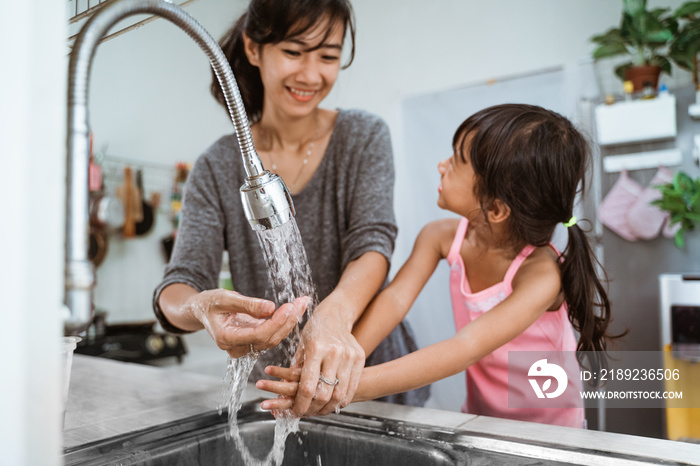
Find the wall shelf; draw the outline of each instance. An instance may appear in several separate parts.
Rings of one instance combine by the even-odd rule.
[[[610,105],[598,105],[595,110],[597,141],[600,145],[611,145],[653,140],[668,139],[675,138],[677,134],[676,115],[676,98],[672,95],[667,95],[648,100],[623,101]]]
[[[603,168],[604,172],[609,173],[619,172],[623,170],[636,170],[653,168],[657,168],[660,166],[664,166],[668,167],[682,164],[682,153],[680,149],[675,149],[662,150],[628,154],[620,155],[608,155],[603,158]]]

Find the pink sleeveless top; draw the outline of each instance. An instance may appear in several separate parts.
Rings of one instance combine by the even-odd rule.
[[[572,326],[568,319],[565,302],[557,311],[546,312],[520,335],[486,356],[466,370],[467,400],[461,411],[473,414],[573,427],[584,427],[584,415],[583,402],[579,393],[581,385],[577,367],[566,370],[569,380],[567,389],[556,401],[557,405],[567,407],[532,408],[533,389],[528,379],[529,362],[521,370],[511,371],[509,396],[508,352],[521,351],[560,351],[575,352],[577,344]],[[450,289],[454,318],[457,331],[501,302],[512,293],[512,281],[520,266],[535,248],[528,244],[510,265],[502,282],[476,293],[471,292],[463,260],[460,251],[468,226],[468,219],[462,218],[447,258],[450,268]],[[514,407],[509,408],[509,399]]]

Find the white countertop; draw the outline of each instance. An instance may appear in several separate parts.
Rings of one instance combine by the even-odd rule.
[[[160,368],[75,354],[74,358],[64,432],[64,447],[69,448],[181,419],[217,409],[221,401],[222,379],[217,377],[178,371],[168,371]],[[641,455],[653,459],[700,465],[700,445],[619,434],[538,424],[422,408],[409,407],[377,402],[353,403],[342,411],[377,417],[506,437],[512,439],[599,450],[628,455]],[[249,386],[244,393],[243,402],[270,395]]]

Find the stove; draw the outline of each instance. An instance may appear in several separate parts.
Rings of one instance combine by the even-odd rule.
[[[76,347],[75,353],[127,362],[147,364],[166,358],[176,358],[178,363],[182,362],[183,357],[187,352],[183,339],[179,336],[160,332],[155,330],[155,321],[107,325],[98,313],[88,332],[88,336]]]

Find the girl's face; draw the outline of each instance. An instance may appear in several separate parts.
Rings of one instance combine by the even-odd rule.
[[[438,207],[448,210],[473,220],[475,213],[479,213],[481,209],[480,203],[474,193],[475,179],[475,175],[467,153],[465,158],[467,162],[463,162],[459,152],[457,151],[463,150],[468,152],[469,148],[469,141],[467,140],[456,149],[454,155],[438,163],[438,170],[441,176],[441,182],[438,188],[439,195],[438,200]]]
[[[264,110],[280,112],[288,117],[300,117],[305,116],[318,107],[320,103],[330,92],[338,76],[344,35],[343,23],[330,24],[326,21],[322,21],[301,35],[275,44],[266,44],[261,46],[251,41],[245,36],[247,56],[251,64],[259,68],[264,89]],[[331,33],[323,40],[330,27]]]

